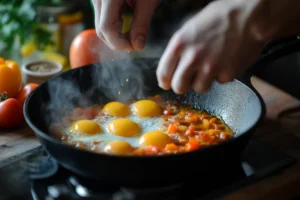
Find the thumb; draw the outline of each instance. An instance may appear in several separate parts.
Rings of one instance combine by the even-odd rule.
[[[137,0],[135,1],[134,10],[134,15],[133,20],[131,25],[130,38],[131,43],[135,50],[140,50],[144,48],[146,41],[147,35],[153,14],[160,1],[161,0],[146,0],[148,1],[142,0]]]

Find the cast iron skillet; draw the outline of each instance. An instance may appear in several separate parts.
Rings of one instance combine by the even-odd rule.
[[[114,184],[135,185],[164,184],[181,181],[191,176],[195,173],[206,173],[213,166],[237,161],[259,123],[265,115],[265,105],[261,97],[250,83],[251,73],[246,73],[239,79],[226,84],[219,84],[215,82],[210,90],[204,94],[198,94],[192,90],[183,95],[176,95],[171,91],[164,91],[159,88],[156,79],[155,71],[159,58],[139,58],[131,61],[127,60],[120,60],[98,63],[67,71],[43,83],[30,95],[26,101],[24,110],[26,121],[33,130],[46,151],[57,160],[59,164],[79,175],[88,178]],[[97,154],[75,148],[61,142],[50,134],[49,128],[52,123],[60,120],[64,113],[72,109],[72,105],[85,106],[96,103],[103,104],[111,100],[120,101],[141,98],[159,93],[166,99],[178,99],[180,103],[191,105],[198,109],[204,109],[223,118],[226,122],[235,132],[234,138],[220,144],[184,154],[153,157],[127,157]],[[287,45],[274,49],[263,56],[253,67],[261,67],[271,61],[288,54],[295,52],[300,49],[299,41],[293,41]]]

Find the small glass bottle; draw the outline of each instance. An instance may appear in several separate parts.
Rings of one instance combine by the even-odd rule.
[[[37,9],[37,14],[36,18],[39,23],[39,28],[40,28],[46,31],[51,34],[51,42],[50,42],[44,46],[44,50],[48,50],[51,49],[51,50],[56,52],[60,52],[62,48],[62,40],[61,29],[60,25],[58,21],[58,16],[68,10],[68,7],[64,6],[37,6],[36,11]],[[42,42],[44,41],[39,41]]]

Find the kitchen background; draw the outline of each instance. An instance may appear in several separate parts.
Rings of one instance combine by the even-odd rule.
[[[90,1],[84,0],[1,0],[0,5],[0,57],[17,61],[20,66],[24,63],[33,60],[42,58],[49,59],[62,64],[65,70],[70,69],[69,58],[69,54],[70,46],[75,36],[85,29],[94,28],[94,15],[92,6]],[[130,56],[148,56],[146,57],[160,56],[173,32],[186,20],[194,13],[205,6],[209,0],[202,1],[190,0],[169,0],[162,3],[157,10],[152,21],[148,41],[145,50],[139,52],[135,52]],[[297,53],[273,62],[258,71],[256,75],[282,89],[300,99],[300,58],[299,53]],[[124,15],[126,20],[130,19],[131,10],[127,9]]]

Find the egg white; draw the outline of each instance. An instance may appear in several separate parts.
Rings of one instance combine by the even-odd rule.
[[[72,135],[71,140],[72,141],[88,143],[93,142],[100,142],[102,143],[98,145],[103,147],[105,145],[109,142],[115,140],[120,140],[128,142],[131,146],[135,147],[139,147],[140,146],[139,141],[140,137],[144,134],[150,131],[154,131],[159,130],[162,126],[164,122],[164,120],[160,117],[162,116],[156,117],[147,117],[143,118],[133,115],[132,115],[125,117],[128,119],[133,121],[139,125],[141,129],[140,133],[132,137],[127,137],[117,136],[108,132],[108,124],[112,121],[121,117],[117,117],[103,116],[97,118],[92,121],[94,121],[100,125],[102,129],[102,133],[91,135],[84,134]],[[71,128],[67,128],[69,129],[65,130],[65,134],[70,135],[71,135],[70,132]]]

